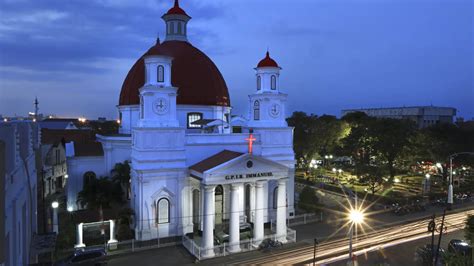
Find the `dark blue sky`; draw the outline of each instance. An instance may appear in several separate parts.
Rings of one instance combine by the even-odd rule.
[[[311,113],[340,115],[340,110],[347,108],[431,105],[458,107],[458,115],[468,118],[474,117],[473,52],[474,8],[471,0],[241,0],[182,0],[181,5],[193,19],[189,23],[188,33],[191,42],[211,57],[221,71],[228,85],[235,113],[246,114],[248,95],[255,90],[254,68],[269,46],[272,57],[284,68],[280,77],[282,91],[289,93],[289,111],[300,110]],[[41,113],[65,116],[107,117],[116,118],[116,108],[121,86],[127,72],[137,58],[154,44],[157,34],[163,38],[164,24],[160,16],[173,5],[173,0],[69,0],[0,0],[0,115],[25,114],[33,109],[32,103],[35,96],[39,97]]]

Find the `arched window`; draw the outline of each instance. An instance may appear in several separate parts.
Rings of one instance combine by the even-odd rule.
[[[278,207],[278,186],[274,188],[273,195],[273,209],[277,209]]]
[[[85,173],[83,177],[83,186],[86,186],[92,183],[96,178],[96,174],[92,171],[89,171]]]
[[[261,77],[259,76],[257,76],[257,90],[260,90],[261,88]]]
[[[164,69],[163,65],[159,65],[157,69],[157,82],[164,82]]]
[[[196,124],[194,124],[192,123],[202,119],[203,117],[202,113],[194,112],[190,112],[192,113],[188,113],[187,118],[187,122],[188,128],[200,128],[203,126]]]
[[[170,34],[174,34],[175,33],[174,22],[170,22]]]
[[[276,90],[276,77],[277,76],[273,75],[271,77],[271,88],[272,90]]]
[[[166,198],[162,198],[158,200],[156,204],[156,222],[157,224],[161,224],[170,223],[170,204],[168,199]]]
[[[260,118],[260,105],[259,101],[255,101],[254,104],[254,120],[259,120]]]
[[[178,26],[177,30],[178,34],[180,34],[181,36],[182,32],[182,23],[180,22],[178,22],[177,26]]]

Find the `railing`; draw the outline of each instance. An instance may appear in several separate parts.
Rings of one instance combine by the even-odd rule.
[[[287,226],[290,227],[297,225],[305,224],[309,223],[318,222],[322,222],[323,218],[323,213],[321,212],[319,213],[307,213],[299,215],[297,215],[293,217],[289,217],[287,220]],[[271,218],[270,223],[270,227],[271,229],[276,228],[276,220]]]
[[[195,256],[197,260],[201,260],[209,258],[204,256],[209,253],[208,251],[194,242],[194,240],[186,236],[182,236],[182,242],[183,246],[194,256]],[[285,236],[286,240],[286,243],[291,243],[296,242],[296,231],[289,228],[287,228],[287,235],[279,235],[275,234],[265,235],[264,239],[278,240]],[[245,252],[259,249],[258,248],[258,243],[262,241],[257,242],[253,239],[247,239],[239,242],[240,252]],[[229,243],[224,243],[220,245],[215,245],[213,248],[214,253],[211,257],[219,257],[228,255],[230,252],[228,251],[229,247]]]

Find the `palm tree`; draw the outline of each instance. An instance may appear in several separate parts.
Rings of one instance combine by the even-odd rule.
[[[120,185],[113,182],[107,177],[102,177],[98,179],[96,178],[91,178],[88,184],[84,186],[83,190],[78,193],[78,203],[82,206],[88,209],[110,208],[114,203],[122,203],[122,191]]]
[[[113,182],[120,184],[121,188],[128,200],[130,192],[130,183],[131,179],[130,174],[130,167],[129,160],[128,162],[127,160],[122,163],[117,163],[111,171],[112,178]]]

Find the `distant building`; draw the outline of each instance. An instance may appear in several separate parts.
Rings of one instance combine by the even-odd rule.
[[[0,122],[0,140],[3,144],[0,145],[0,179],[2,191],[0,191],[1,198],[0,203],[5,202],[1,207],[0,214],[3,213],[0,234],[1,247],[3,256],[0,256],[0,263],[6,265],[28,265],[36,260],[30,256],[31,240],[37,232],[37,173],[36,168],[37,152],[39,148],[39,136],[37,123],[29,121],[17,121],[13,122]]]
[[[404,119],[408,119],[413,121],[421,128],[430,126],[441,123],[453,123],[454,118],[456,115],[456,109],[449,107],[425,106],[415,106],[411,107],[400,107],[380,108],[350,109],[342,110],[341,115],[344,116],[350,113],[359,112],[364,112],[369,116],[381,118]]]

